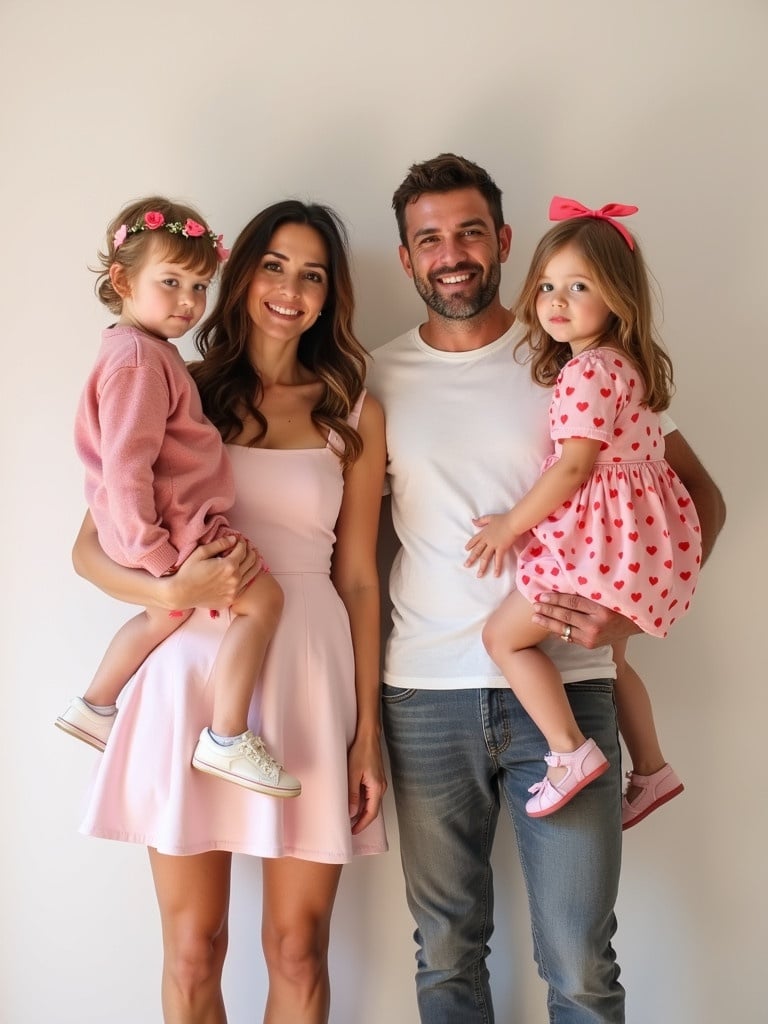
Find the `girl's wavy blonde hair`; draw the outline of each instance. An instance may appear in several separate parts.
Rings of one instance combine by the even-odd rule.
[[[169,262],[178,264],[186,269],[213,277],[221,261],[211,241],[212,232],[207,223],[193,207],[159,196],[151,196],[127,204],[108,226],[105,250],[98,253],[99,266],[93,269],[98,275],[94,290],[102,303],[114,314],[121,314],[123,301],[110,280],[110,269],[115,263],[122,267],[128,280],[135,276],[144,264],[150,252]],[[180,233],[173,233],[162,227],[155,230],[143,230],[128,234],[116,249],[114,236],[124,224],[128,228],[144,222],[145,215],[152,212],[162,213],[166,225],[178,222],[184,224],[189,219],[199,223],[206,231],[198,237],[186,236]]]
[[[553,340],[541,326],[536,310],[536,303],[545,267],[556,254],[570,244],[577,248],[588,266],[603,300],[612,312],[599,343],[610,345],[624,352],[641,374],[645,383],[644,405],[657,412],[668,408],[674,389],[672,362],[656,338],[652,320],[652,304],[647,270],[637,239],[632,250],[620,233],[606,221],[584,217],[559,222],[545,234],[537,246],[526,278],[514,308],[515,315],[527,329],[514,351],[526,350],[523,360],[530,361],[533,380],[544,386],[551,386],[571,356],[569,347]]]

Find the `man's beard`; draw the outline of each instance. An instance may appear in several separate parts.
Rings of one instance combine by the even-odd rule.
[[[414,281],[417,292],[429,308],[442,317],[453,320],[463,320],[472,318],[486,308],[494,301],[499,289],[501,274],[501,263],[495,260],[488,268],[487,278],[483,279],[483,268],[476,264],[462,262],[451,268],[442,268],[425,279],[414,274]],[[439,293],[432,285],[432,281],[436,278],[459,273],[463,271],[479,272],[478,283],[470,282],[475,291],[471,294],[446,296]]]

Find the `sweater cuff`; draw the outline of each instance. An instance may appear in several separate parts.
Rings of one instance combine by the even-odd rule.
[[[175,566],[179,556],[179,552],[168,542],[164,542],[143,557],[140,561],[141,568],[158,578],[164,575],[167,571]]]

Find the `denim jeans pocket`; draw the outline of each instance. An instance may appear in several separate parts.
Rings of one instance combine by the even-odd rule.
[[[408,700],[414,696],[418,691],[414,688],[404,688],[396,687],[383,682],[381,689],[381,698],[383,703],[388,704],[396,704]]]
[[[612,695],[614,687],[614,679],[598,679],[581,682],[576,682],[564,683],[564,689],[572,694],[585,694],[590,693]]]

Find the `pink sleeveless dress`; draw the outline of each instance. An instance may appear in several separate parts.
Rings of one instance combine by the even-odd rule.
[[[345,863],[355,855],[380,853],[388,849],[382,815],[358,836],[352,836],[348,811],[347,752],[357,726],[353,654],[347,613],[329,577],[335,525],[344,491],[341,465],[331,445],[342,446],[334,434],[324,449],[276,450],[228,446],[235,481],[236,499],[229,516],[233,529],[259,539],[259,548],[285,595],[284,612],[269,651],[249,716],[249,727],[262,736],[271,752],[302,782],[302,795],[289,801],[258,794],[194,770],[190,761],[201,729],[211,721],[213,696],[208,677],[229,617],[213,620],[205,610],[199,610],[148,657],[122,694],[115,726],[97,769],[81,831],[86,834],[156,847],[161,853],[181,855],[221,849],[264,857],[290,856],[318,862]],[[364,399],[362,395],[349,421],[356,425]]]
[[[651,635],[665,636],[670,626],[689,608],[701,562],[701,532],[693,501],[680,480],[664,458],[664,439],[658,415],[642,405],[643,383],[634,367],[616,349],[602,348],[587,351],[569,361],[558,376],[550,409],[550,434],[557,450],[545,463],[544,470],[558,459],[561,439],[579,437],[601,440],[601,448],[591,476],[574,496],[531,531],[533,536],[518,559],[517,588],[531,601],[546,590],[580,594],[625,615]]]

